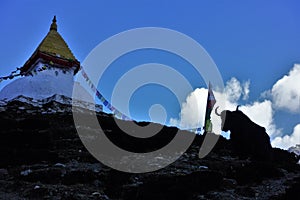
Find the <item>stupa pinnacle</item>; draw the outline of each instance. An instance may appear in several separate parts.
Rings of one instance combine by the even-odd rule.
[[[32,55],[26,62],[21,69],[21,73],[27,75],[31,72],[36,69],[36,65],[39,63],[48,64],[52,65],[52,67],[63,68],[66,70],[73,70],[75,75],[80,67],[80,63],[75,57],[71,51],[67,44],[62,37],[57,31],[56,16],[54,16],[50,29],[48,33],[39,45]]]

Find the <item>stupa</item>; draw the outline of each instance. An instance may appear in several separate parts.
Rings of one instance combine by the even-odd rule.
[[[22,77],[14,80],[3,88],[0,93],[0,99],[9,100],[21,95],[24,96],[36,99],[41,99],[56,95],[63,95],[71,98],[72,96],[73,85],[79,83],[74,83],[74,75],[80,70],[80,63],[73,54],[67,44],[57,30],[56,16],[54,16],[48,33],[31,56],[20,69]],[[86,93],[88,92],[84,91],[82,92]]]

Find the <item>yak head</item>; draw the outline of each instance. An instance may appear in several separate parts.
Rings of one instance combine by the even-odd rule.
[[[231,129],[238,125],[238,121],[236,120],[236,116],[237,112],[242,112],[238,110],[239,106],[239,104],[236,109],[236,111],[223,110],[221,113],[218,113],[218,107],[216,107],[215,112],[216,115],[221,117],[222,123],[222,131],[226,131],[233,130]]]

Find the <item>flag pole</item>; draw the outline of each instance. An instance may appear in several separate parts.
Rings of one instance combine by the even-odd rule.
[[[208,111],[207,106],[208,108],[209,98],[209,92],[211,88],[211,84],[209,80],[208,90],[207,101],[205,115],[204,127],[203,130],[204,128],[204,133],[206,133],[207,129],[206,131],[207,123],[207,116],[208,112],[207,114]]]

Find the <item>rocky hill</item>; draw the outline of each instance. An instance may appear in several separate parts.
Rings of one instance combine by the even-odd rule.
[[[249,159],[239,159],[232,150],[230,141],[220,137],[212,152],[202,160],[198,158],[199,148],[203,140],[203,136],[197,136],[191,146],[177,161],[165,168],[151,173],[135,174],[120,172],[110,168],[100,163],[90,155],[81,142],[74,126],[71,106],[66,100],[60,101],[57,96],[40,103],[25,97],[20,97],[9,102],[0,102],[0,120],[1,124],[0,135],[0,199],[126,199],[130,200],[139,199],[144,200],[165,199],[292,199],[300,195],[300,167],[297,163],[299,159],[294,153],[278,149],[273,149],[274,159],[270,162],[253,161]],[[98,120],[102,127],[114,142],[131,150],[140,151],[158,148],[173,138],[178,129],[173,127],[163,127],[159,134],[148,142],[142,143],[121,135],[113,116],[99,112],[97,114]],[[78,109],[74,111],[86,114],[90,112],[78,104]],[[180,130],[178,134],[192,134],[192,133]],[[148,123],[137,123],[142,126]]]

